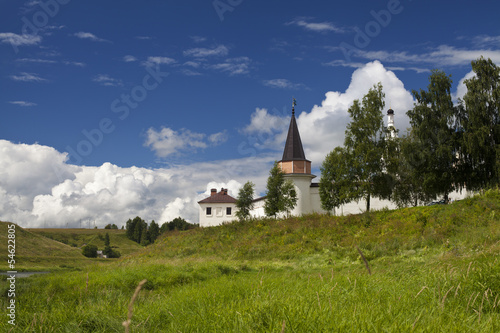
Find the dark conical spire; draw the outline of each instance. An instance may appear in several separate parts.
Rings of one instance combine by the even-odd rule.
[[[302,160],[306,160],[301,140],[296,121],[295,114],[295,110],[294,108],[296,104],[295,98],[293,101],[292,114],[285,146],[282,161]]]

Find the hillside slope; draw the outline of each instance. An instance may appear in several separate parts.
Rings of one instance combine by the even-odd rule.
[[[142,249],[142,246],[126,237],[125,230],[115,229],[53,229],[45,228],[43,229],[27,229],[29,232],[46,237],[71,246],[80,248],[87,244],[96,245],[101,251],[104,247],[104,238],[106,233],[109,233],[111,247],[121,253],[122,257]]]
[[[80,249],[49,239],[26,230],[16,225],[15,240],[16,270],[44,270],[52,268],[71,266],[71,267],[85,265],[91,261],[82,255]],[[8,228],[8,222],[0,222],[0,258],[7,258]],[[7,260],[0,261],[0,269],[7,270]]]
[[[323,255],[330,260],[359,257],[356,245],[363,251],[367,259],[371,260],[384,256],[404,253],[406,251],[437,249],[446,251],[453,250],[456,255],[464,254],[472,247],[483,247],[500,242],[500,190],[490,190],[483,195],[467,199],[448,205],[409,208],[391,211],[387,210],[373,212],[358,215],[342,216],[313,215],[282,220],[265,219],[240,222],[207,228],[199,228],[187,231],[166,233],[152,246],[140,251],[137,255],[149,257],[184,258],[188,257],[199,258],[210,256],[225,259],[256,259],[260,260],[291,259],[316,254]]]
[[[18,326],[38,331],[71,332],[122,332],[128,304],[140,281],[144,284],[134,304],[132,327],[134,332],[494,332],[500,331],[500,191],[496,190],[446,206],[421,207],[342,217],[315,215],[284,220],[257,220],[214,227],[166,233],[155,244],[108,265],[92,265],[79,272],[65,272],[37,276],[17,281],[20,292],[17,299],[24,307],[18,318]],[[372,272],[367,271],[356,246],[363,252]],[[0,295],[10,286],[0,279]],[[0,306],[6,307],[8,299],[0,297]],[[2,321],[0,329],[7,330],[7,321]]]

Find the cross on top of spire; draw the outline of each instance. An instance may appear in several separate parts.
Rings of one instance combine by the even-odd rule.
[[[297,104],[295,98],[293,98],[292,109],[292,115],[289,128],[284,151],[282,161],[289,161],[306,160],[301,140],[296,121],[295,114],[295,107]]]

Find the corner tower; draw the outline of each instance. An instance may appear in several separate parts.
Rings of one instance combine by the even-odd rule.
[[[311,180],[317,176],[311,175],[311,161],[306,159],[299,132],[295,116],[295,110],[296,102],[293,98],[292,110],[292,114],[282,159],[278,163],[281,169],[285,174],[285,179],[291,180],[295,186],[298,198],[296,206],[292,211],[292,215],[299,216],[305,214],[312,213],[313,211],[311,199]]]
[[[282,160],[278,162],[282,171],[286,174],[311,174],[311,162],[305,158],[305,155],[302,144],[295,117],[295,110],[296,102],[293,98],[292,111],[292,115],[289,127],[288,133],[282,158]]]

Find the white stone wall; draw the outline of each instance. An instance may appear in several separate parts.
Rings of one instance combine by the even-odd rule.
[[[252,211],[251,209],[250,215],[255,218],[265,217],[266,215],[264,209],[265,200],[260,200],[255,202],[254,201],[254,206]]]
[[[367,200],[363,199],[358,202],[354,201],[341,206],[335,210],[332,214],[337,215],[345,215],[365,213],[366,209],[366,201]],[[370,210],[381,210],[385,208],[391,209],[395,209],[398,207],[394,203],[388,200],[381,200],[377,198],[371,197],[370,200]]]
[[[311,209],[310,213],[318,213],[323,214],[321,213],[326,213],[326,211],[322,209],[319,191],[319,187],[310,187],[310,193]]]
[[[300,216],[305,214],[318,213],[326,213],[321,207],[321,202],[319,194],[319,187],[310,187],[311,174],[309,178],[305,177],[294,177],[293,179],[299,198],[298,204],[292,213],[293,216]],[[236,215],[237,208],[235,204],[225,203],[205,203],[200,205],[199,215],[200,227],[205,227],[221,225],[226,222],[230,222],[237,220]],[[366,201],[363,199],[358,202],[354,201],[337,208],[332,214],[340,216],[341,215],[359,214],[366,211]],[[371,210],[380,210],[387,208],[392,210],[397,208],[393,202],[376,198],[371,198],[370,203]],[[256,218],[265,217],[264,206],[265,200],[254,201],[254,208],[251,212],[251,216]],[[456,192],[449,193],[449,198],[453,201],[462,199],[472,194],[464,190],[462,193]],[[212,215],[207,217],[206,213],[206,207],[212,207]],[[232,207],[232,212],[231,216],[226,215],[226,207]],[[284,217],[283,213],[280,217]],[[220,213],[218,215],[218,208]]]
[[[284,176],[286,180],[290,180],[294,183],[297,194],[298,199],[295,208],[292,210],[291,215],[296,216],[307,214],[312,212],[311,201],[311,186],[310,188],[311,180],[316,176],[309,174],[288,174]]]

